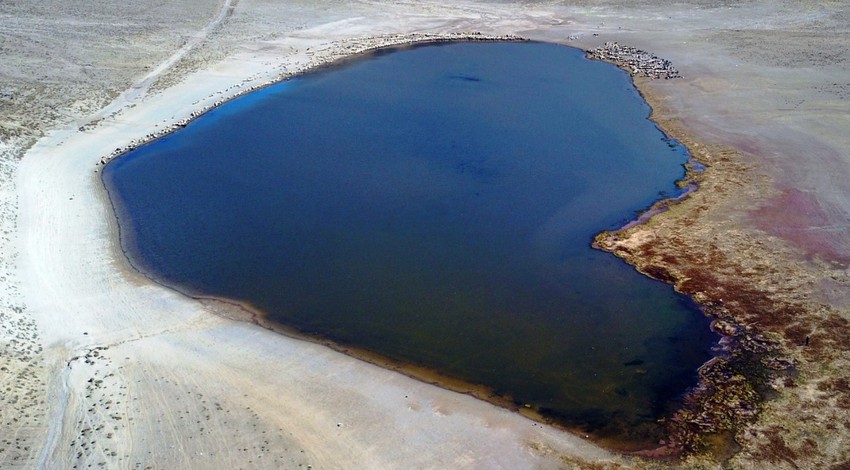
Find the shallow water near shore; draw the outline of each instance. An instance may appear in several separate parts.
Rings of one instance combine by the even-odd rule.
[[[661,435],[657,421],[696,380],[696,368],[707,360],[716,338],[694,304],[665,285],[647,278],[614,257],[589,247],[596,232],[621,226],[660,197],[677,195],[687,156],[683,147],[669,140],[647,118],[649,110],[625,74],[609,64],[587,61],[579,50],[551,44],[486,42],[432,45],[376,54],[250,93],[213,110],[181,130],[114,160],[102,175],[117,210],[124,247],[135,267],[185,292],[233,299],[253,306],[275,321],[307,334],[368,350],[396,361],[425,366],[527,404],[566,425],[637,446],[649,445]]]

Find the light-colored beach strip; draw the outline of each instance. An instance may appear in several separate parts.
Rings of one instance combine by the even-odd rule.
[[[37,466],[55,468],[103,463],[109,468],[154,465],[159,468],[279,468],[311,465],[315,468],[437,468],[460,467],[497,468],[556,468],[572,455],[596,461],[612,456],[584,440],[467,396],[448,391],[346,356],[325,347],[276,334],[251,324],[217,317],[199,303],[153,283],[131,270],[121,255],[114,215],[97,173],[99,160],[121,144],[177,121],[223,98],[218,92],[256,76],[247,86],[266,81],[280,70],[240,55],[187,78],[184,82],[161,93],[125,104],[119,114],[84,132],[72,127],[51,133],[27,153],[19,172],[21,255],[19,263],[28,309],[40,325],[49,368],[48,435]],[[288,57],[290,67],[300,67],[312,58],[304,53]]]
[[[15,104],[2,129],[34,129],[0,143],[0,349],[0,468],[281,468],[570,468],[582,461],[623,461],[583,440],[474,399],[418,382],[307,342],[287,338],[246,323],[219,317],[202,304],[155,284],[131,271],[120,251],[114,217],[97,173],[101,158],[173,125],[231,95],[306,66],[310,61],[353,53],[370,37],[408,33],[482,32],[517,35],[591,48],[610,40],[649,51],[672,61],[684,79],[637,83],[655,108],[657,119],[707,160],[704,184],[689,200],[637,229],[621,242],[632,249],[646,241],[666,242],[671,261],[663,264],[680,282],[695,273],[715,276],[697,296],[775,339],[798,368],[793,380],[774,380],[777,398],[762,404],[756,417],[730,430],[741,449],[729,465],[735,468],[793,467],[824,468],[850,461],[846,383],[850,346],[839,341],[850,316],[850,269],[828,258],[850,248],[850,82],[850,8],[843,2],[578,1],[574,2],[384,2],[368,0],[323,4],[298,16],[302,4],[241,0],[229,18],[226,1],[169,25],[164,43],[150,42],[136,50],[112,47],[126,32],[119,27],[98,47],[90,47],[101,36],[80,34],[76,17],[56,24],[68,32],[51,30],[52,11],[4,16],[0,29],[30,48],[8,42],[14,89],[0,89],[3,105]],[[66,88],[44,85],[45,70],[77,77],[64,102],[56,97]],[[138,32],[163,23],[152,3],[133,13]],[[104,24],[124,26],[125,6],[103,1]],[[743,290],[764,301],[764,311],[751,311],[733,298]],[[49,132],[17,162],[31,137],[65,122],[67,126]],[[633,263],[660,263],[661,254],[635,254]],[[44,30],[68,39],[66,58]],[[134,87],[126,87],[126,71],[144,70]],[[776,305],[795,315],[771,323]],[[46,40],[57,53],[35,57]],[[111,64],[133,58],[135,67],[112,69]],[[92,50],[95,76],[83,73]],[[717,260],[707,274],[704,260]]]

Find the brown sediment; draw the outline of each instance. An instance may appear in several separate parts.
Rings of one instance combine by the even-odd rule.
[[[661,202],[665,210],[641,224],[598,235],[593,245],[624,259],[645,274],[673,285],[676,290],[694,298],[713,321],[712,328],[721,335],[722,354],[699,369],[699,385],[687,395],[683,407],[664,423],[670,437],[645,456],[680,455],[693,461],[734,459],[737,465],[754,466],[760,461],[805,463],[840,464],[841,460],[822,461],[823,450],[841,440],[840,434],[823,432],[826,422],[836,426],[850,425],[850,382],[845,377],[850,358],[850,324],[847,312],[816,299],[817,289],[850,289],[850,281],[842,263],[817,234],[802,230],[818,222],[815,203],[794,191],[776,189],[770,179],[736,149],[699,142],[665,107],[664,97],[645,79],[634,80],[653,111],[653,118],[667,134],[686,145],[694,159],[706,166],[704,172],[688,172],[687,181],[700,187],[683,200]],[[786,220],[775,207],[789,204],[811,209],[808,214]],[[789,234],[776,224],[781,221],[801,233]]]
[[[289,337],[323,345],[334,350],[384,368],[400,372],[421,381],[475,397],[521,413],[542,422],[546,419],[536,414],[532,409],[516,404],[510,397],[499,395],[489,388],[469,383],[443,374],[433,369],[390,359],[358,347],[339,343],[322,336],[304,333],[295,328],[270,320],[266,313],[246,303],[224,298],[210,296],[190,295],[205,305],[209,311],[223,317],[255,324],[261,327]]]
[[[186,294],[199,301],[212,313],[233,320],[252,323],[281,335],[322,345],[341,353],[385,369],[389,369],[422,382],[469,396],[518,413],[531,420],[583,437],[596,444],[612,451],[638,455],[647,446],[641,443],[597,435],[579,427],[572,427],[545,412],[535,405],[519,402],[510,396],[497,393],[493,388],[447,375],[434,368],[389,358],[366,349],[336,342],[324,336],[308,334],[297,329],[269,319],[266,313],[247,303],[235,301],[231,299],[193,294]]]

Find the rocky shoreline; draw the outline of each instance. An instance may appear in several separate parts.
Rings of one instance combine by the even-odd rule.
[[[587,57],[612,63],[629,73],[632,77],[639,76],[655,79],[670,79],[681,78],[679,71],[672,65],[671,61],[660,58],[653,54],[633,47],[621,45],[617,42],[608,41],[602,46],[587,51]]]

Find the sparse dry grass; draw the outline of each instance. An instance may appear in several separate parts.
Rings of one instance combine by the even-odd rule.
[[[733,432],[741,451],[733,458],[736,466],[757,468],[760,461],[796,469],[842,464],[846,459],[846,431],[823,432],[827,423],[837,430],[850,420],[850,387],[844,366],[850,359],[850,326],[845,313],[812,298],[812,286],[826,282],[850,286],[845,270],[827,260],[809,259],[782,240],[743,224],[749,208],[772,195],[771,181],[732,149],[699,145],[677,123],[664,120],[663,102],[653,102],[663,128],[688,145],[695,157],[707,165],[706,172],[690,176],[701,188],[683,203],[672,204],[667,212],[622,233],[603,233],[597,239],[597,245],[627,260],[644,273],[670,284],[699,301],[709,316],[720,321],[715,328],[724,335],[725,354],[702,370],[700,387],[688,396],[685,407],[670,421],[672,437],[687,453],[723,453],[707,436],[726,431]],[[814,400],[810,391],[818,391]]]
[[[682,204],[672,204],[668,212],[624,234],[608,234],[599,241],[647,274],[676,286],[702,303],[717,321],[716,328],[730,335],[729,356],[703,370],[704,386],[687,399],[689,404],[670,424],[677,445],[694,452],[681,464],[693,468],[715,468],[726,453],[710,453],[726,444],[731,433],[741,449],[729,464],[736,468],[850,468],[850,329],[849,314],[828,301],[828,292],[850,292],[847,270],[833,263],[801,254],[781,239],[751,227],[747,212],[776,192],[767,174],[732,148],[700,144],[672,119],[695,111],[687,108],[663,109],[664,101],[649,96],[662,125],[709,165],[708,172],[695,176],[702,188]],[[770,88],[788,70],[810,70],[816,94],[797,93],[795,81],[783,82],[792,89],[775,102],[756,103],[716,92],[724,87],[752,92],[753,88],[709,76],[699,91],[729,108],[756,106],[750,121],[778,117],[771,110],[812,105],[818,135],[840,143],[829,126],[844,131],[840,104],[849,99],[847,75],[835,69],[848,63],[846,34],[850,10],[841,2],[737,2],[722,0],[659,1],[580,1],[558,6],[549,2],[394,2],[336,2],[240,0],[234,15],[155,84],[155,93],[182,82],[190,71],[203,70],[237,51],[251,53],[274,47],[281,38],[327,22],[352,17],[382,18],[393,32],[411,26],[397,19],[405,15],[435,30],[448,24],[446,17],[457,17],[456,26],[501,32],[552,31],[548,37],[559,41],[577,32],[587,38],[601,30],[603,42],[622,25],[624,35],[684,54],[696,74],[718,65],[714,51],[699,42],[723,45],[745,69],[752,64],[767,67],[752,75],[762,88]],[[17,164],[26,149],[51,129],[76,122],[97,111],[176,50],[211,17],[219,2],[122,3],[107,0],[87,3],[51,1],[41,2],[13,1],[0,3],[0,214],[0,468],[31,468],[45,439],[47,380],[58,372],[44,366],[47,352],[68,361],[67,352],[53,344],[46,351],[37,325],[21,298],[16,270],[17,202]],[[264,410],[231,404],[200,392],[192,377],[172,376],[163,370],[121,371],[111,351],[89,350],[72,367],[82,380],[70,391],[79,402],[66,413],[79,412],[82,419],[69,419],[71,438],[61,443],[68,468],[76,463],[112,465],[130,455],[122,451],[144,437],[160,437],[157,423],[167,415],[145,407],[166,406],[155,393],[160,387],[170,396],[187,395],[169,409],[201,434],[192,443],[217,443],[206,423],[221,420],[219,429],[246,438],[238,452],[264,451],[282,444],[247,439]],[[635,460],[597,463],[566,456],[559,462],[566,468],[666,467],[667,461]],[[170,456],[164,444],[148,443],[144,450]],[[143,391],[130,385],[141,378],[158,381]],[[170,428],[175,439],[190,439],[178,433],[180,422]],[[125,435],[135,417],[134,438]],[[77,122],[90,132],[98,126]],[[138,457],[132,464],[153,464]],[[799,117],[783,110],[783,119]],[[818,78],[825,71],[838,78]]]

